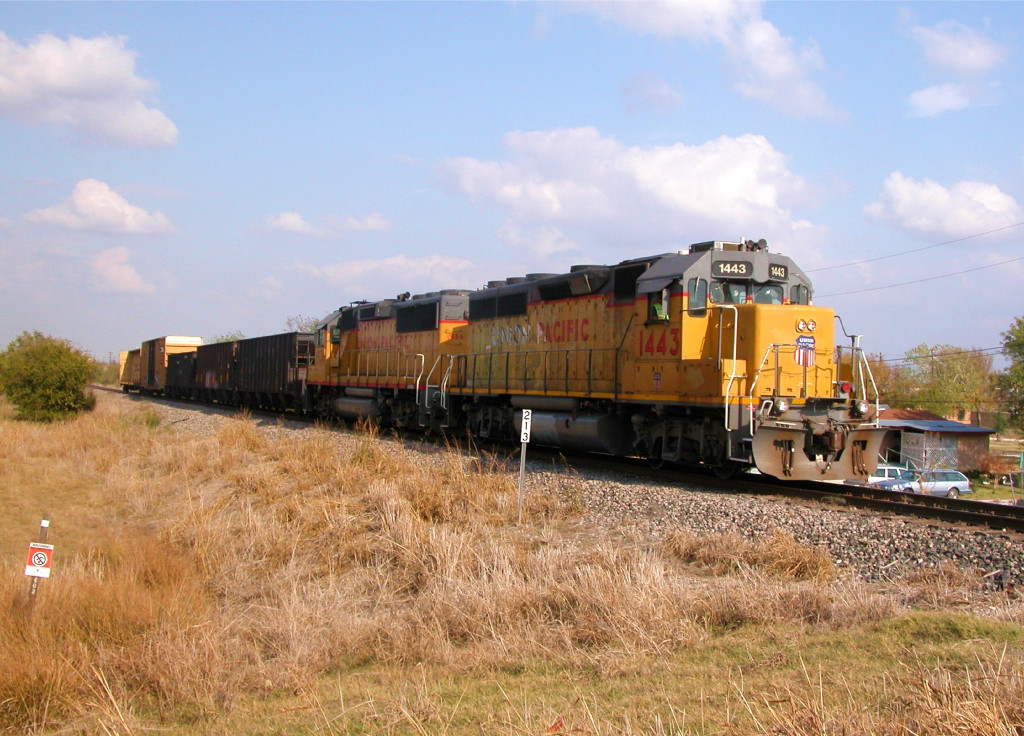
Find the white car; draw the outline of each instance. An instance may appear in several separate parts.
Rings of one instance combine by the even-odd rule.
[[[908,471],[908,468],[904,466],[884,464],[879,464],[876,469],[867,479],[868,484],[874,486],[884,481],[891,480],[898,478],[901,473]]]

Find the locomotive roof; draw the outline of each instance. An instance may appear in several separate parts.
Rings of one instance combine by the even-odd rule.
[[[658,291],[685,277],[699,276],[711,280],[729,280],[736,277],[712,275],[713,263],[724,261],[732,263],[741,262],[750,264],[750,275],[743,279],[758,282],[779,281],[769,277],[769,266],[785,265],[788,283],[805,284],[809,289],[812,283],[788,256],[768,252],[766,241],[744,241],[739,242],[709,241],[691,245],[689,252],[665,253],[625,260],[613,265],[575,265],[566,273],[557,274],[535,273],[488,282],[486,286],[473,291],[459,290],[446,290],[411,296],[404,294],[397,299],[372,302],[356,302],[329,315],[317,327],[323,327],[343,313],[351,316],[344,320],[352,328],[357,320],[389,318],[393,313],[414,306],[453,300],[460,303],[464,298],[472,302],[535,292],[544,300],[591,294],[611,289],[611,273],[620,269],[639,268],[649,265],[637,278],[636,294],[646,294]]]
[[[778,253],[769,253],[763,240],[758,243],[747,241],[740,243],[725,243],[717,241],[692,245],[690,252],[663,256],[642,274],[637,280],[637,294],[647,294],[656,292],[670,285],[673,281],[696,277],[712,280],[727,281],[752,281],[756,283],[778,282],[805,285],[811,289],[811,282],[789,257]],[[741,273],[733,267],[738,264],[750,264]],[[772,273],[781,267],[781,276]],[[720,268],[725,263],[730,268]]]

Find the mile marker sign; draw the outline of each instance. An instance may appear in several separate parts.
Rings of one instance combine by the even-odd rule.
[[[49,578],[54,546],[52,545],[34,542],[29,544],[28,558],[26,564],[25,575],[40,578]]]
[[[523,481],[524,483],[526,449],[527,445],[530,441],[532,414],[532,410],[528,409],[523,409],[521,423],[521,448],[518,501],[518,522],[522,524],[522,514],[524,494]]]

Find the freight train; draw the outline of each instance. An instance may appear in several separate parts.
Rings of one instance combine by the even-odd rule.
[[[859,336],[851,336],[849,345],[836,345],[834,310],[812,304],[812,282],[788,256],[769,252],[765,241],[701,242],[682,252],[657,255],[606,265],[579,265],[564,273],[537,273],[490,282],[480,290],[449,290],[350,303],[324,318],[311,333],[291,333],[204,345],[196,338],[168,336],[122,353],[122,388],[232,405],[277,409],[353,421],[363,419],[398,428],[434,429],[496,440],[517,440],[523,409],[532,409],[532,442],[571,450],[645,457],[655,468],[665,462],[706,466],[723,477],[750,467],[785,480],[863,479],[874,469],[884,430],[879,427],[877,396]]]

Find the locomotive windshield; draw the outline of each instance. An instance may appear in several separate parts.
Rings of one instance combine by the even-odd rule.
[[[709,294],[710,302],[718,304],[743,304],[748,302],[748,296],[753,304],[784,304],[784,291],[782,285],[772,284],[760,284],[748,282],[711,281]]]

